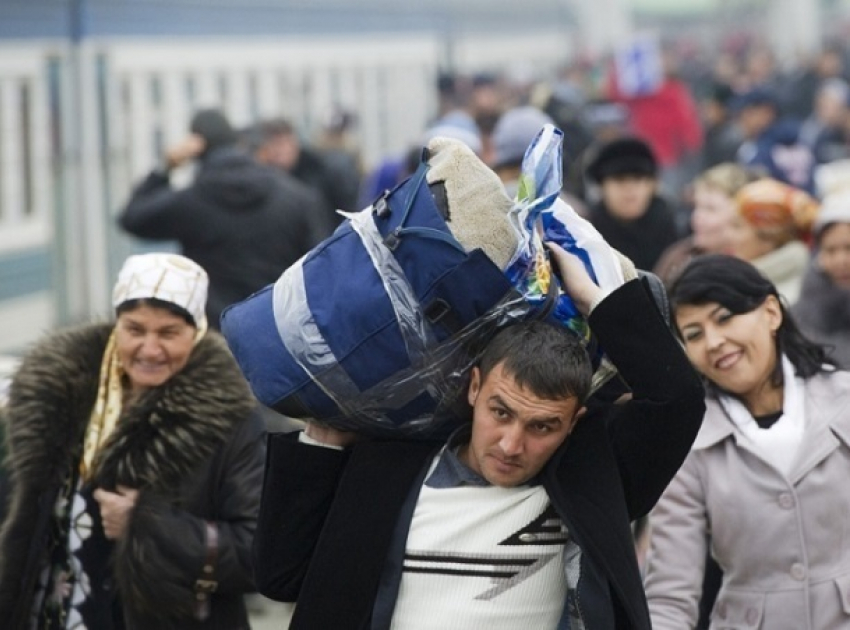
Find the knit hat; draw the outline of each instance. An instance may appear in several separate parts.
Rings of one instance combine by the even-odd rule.
[[[829,225],[835,223],[850,223],[850,189],[828,195],[824,200],[813,226],[814,233],[819,236],[823,229]]]
[[[808,235],[818,214],[819,206],[817,200],[801,190],[773,179],[766,178],[751,183],[743,187],[736,196],[736,204],[739,212],[755,229],[766,232],[785,232],[803,237]]]
[[[156,299],[171,303],[184,310],[192,317],[198,330],[206,329],[205,307],[207,298],[208,282],[207,273],[193,261],[180,255],[160,253],[150,253],[128,257],[119,273],[117,282],[113,291],[113,307],[117,308],[126,301],[138,299]]]
[[[850,159],[842,159],[818,165],[815,170],[815,180],[818,197],[825,198],[832,194],[846,189],[850,189]]]
[[[497,168],[514,165],[518,166],[522,163],[526,150],[545,124],[554,124],[551,118],[536,107],[530,106],[522,106],[510,110],[501,115],[492,133],[492,142],[494,150],[493,168]]]
[[[204,154],[217,148],[237,144],[237,134],[221,111],[216,109],[205,109],[197,112],[193,117],[190,126],[190,131],[202,137],[206,144]]]
[[[596,154],[591,159],[587,168],[587,176],[599,185],[605,178],[628,175],[656,177],[658,169],[658,163],[649,145],[635,136],[617,139],[601,146]]]

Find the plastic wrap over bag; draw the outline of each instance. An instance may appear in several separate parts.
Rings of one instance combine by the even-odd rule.
[[[526,151],[523,162],[516,202],[510,214],[510,219],[519,239],[517,251],[505,272],[512,283],[530,304],[537,305],[543,303],[552,292],[551,284],[557,284],[557,301],[552,317],[575,333],[583,340],[594,365],[592,392],[597,389],[616,373],[616,369],[596,342],[585,319],[580,315],[570,297],[561,290],[559,279],[553,272],[544,242],[551,241],[579,257],[593,280],[604,290],[610,291],[625,283],[620,262],[611,248],[593,226],[574,211],[560,196],[562,185],[562,146],[563,132],[551,125],[545,125]]]

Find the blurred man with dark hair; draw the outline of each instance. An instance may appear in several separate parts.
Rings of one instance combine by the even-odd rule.
[[[737,152],[743,140],[740,132],[731,116],[730,105],[734,97],[734,92],[730,86],[724,83],[715,83],[711,88],[710,92],[700,103],[703,122],[705,126],[705,134],[702,152],[702,169],[705,170],[723,163],[736,161]]]
[[[136,188],[119,218],[121,227],[135,236],[150,239],[171,239],[179,241],[183,254],[205,268],[210,281],[207,315],[211,326],[217,328],[222,310],[276,280],[282,272],[331,231],[324,214],[316,210],[321,203],[317,195],[287,174],[259,165],[236,145],[237,136],[225,116],[219,110],[201,110],[193,117],[188,137],[168,149],[163,165],[150,173]],[[197,163],[197,173],[192,185],[180,191],[172,187],[169,176],[172,170],[193,160]]]
[[[325,220],[335,226],[342,220],[335,210],[357,211],[357,196],[356,191],[352,194],[351,187],[345,184],[347,178],[335,173],[332,167],[319,152],[303,143],[297,130],[291,122],[283,118],[276,118],[257,123],[246,131],[245,136],[248,148],[258,162],[278,169],[291,175],[320,195],[324,202]]]

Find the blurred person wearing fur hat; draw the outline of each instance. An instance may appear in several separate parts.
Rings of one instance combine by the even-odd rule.
[[[693,200],[694,206],[690,216],[691,234],[668,247],[659,260],[654,271],[668,287],[678,274],[693,257],[704,254],[715,253],[729,253],[730,248],[729,237],[730,228],[737,211],[735,197],[742,187],[758,179],[759,175],[733,163],[723,163],[708,169],[698,176],[693,183]]]
[[[646,142],[634,137],[624,137],[603,144],[593,153],[586,168],[587,178],[599,188],[600,200],[590,205],[590,220],[603,237],[609,244],[632,260],[638,269],[652,270],[665,249],[678,239],[674,215],[667,202],[658,194],[658,164],[652,150]]]
[[[12,490],[9,513],[0,530],[0,617],[6,630],[33,628],[166,629],[249,628],[242,594],[252,590],[250,547],[257,516],[264,455],[262,424],[249,388],[220,335],[208,330],[205,309],[208,281],[204,270],[187,258],[173,254],[150,253],[127,258],[113,290],[114,321],[66,329],[47,336],[25,355],[12,381],[5,420]]]
[[[810,251],[807,244],[819,207],[818,201],[803,191],[773,179],[765,178],[744,186],[736,196],[736,213],[730,226],[729,237],[730,253],[735,256],[751,263],[771,281],[791,305],[797,301],[803,276],[809,261]]]
[[[802,331],[815,340],[825,345],[827,350],[841,367],[850,370],[850,191],[846,190],[826,196],[814,225],[814,236],[815,254],[803,280],[799,300],[792,308],[792,312]]]
[[[316,194],[287,174],[259,165],[236,144],[237,137],[226,118],[217,110],[201,110],[192,118],[190,135],[167,151],[165,166],[150,173],[135,189],[119,217],[119,225],[130,234],[145,239],[178,240],[183,254],[203,267],[210,276],[207,316],[211,326],[217,329],[222,310],[276,280],[283,271],[333,230]],[[176,189],[170,183],[171,170],[192,161],[197,163],[196,175],[188,188]]]

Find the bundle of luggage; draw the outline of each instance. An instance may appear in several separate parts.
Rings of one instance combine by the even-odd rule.
[[[624,282],[619,260],[595,230],[558,197],[561,185],[561,132],[547,125],[527,150],[518,200],[509,199],[499,179],[464,143],[441,137],[429,141],[415,174],[360,212],[348,214],[336,232],[282,274],[277,282],[223,312],[222,330],[258,401],[286,416],[317,420],[337,428],[375,436],[435,437],[451,430],[465,416],[465,390],[469,373],[486,343],[504,326],[526,318],[548,318],[568,326],[584,339],[597,367],[595,385],[599,386],[613,371],[549,268],[542,242],[551,239],[581,256],[592,275],[603,288],[613,288]]]

